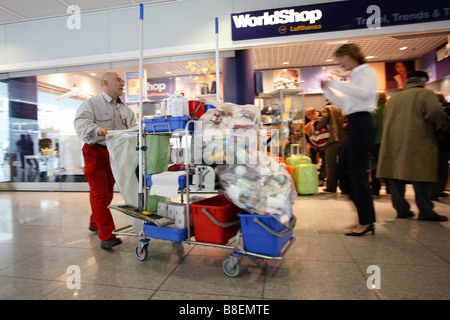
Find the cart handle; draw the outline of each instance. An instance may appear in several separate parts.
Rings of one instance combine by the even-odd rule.
[[[240,223],[240,219],[228,222],[221,222],[216,220],[206,209],[202,209],[203,214],[204,213],[217,225],[224,228],[230,227],[236,225]]]
[[[296,224],[296,218],[294,215],[289,226],[282,230],[278,232],[273,230],[266,225],[257,218],[253,218],[253,221],[260,225],[262,227],[269,232],[274,235],[278,237],[282,237],[285,236],[292,231]]]

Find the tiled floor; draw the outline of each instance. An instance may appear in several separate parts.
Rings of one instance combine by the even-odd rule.
[[[375,236],[347,237],[343,234],[356,223],[356,213],[345,195],[320,193],[312,196],[299,196],[294,207],[297,223],[294,232],[296,240],[281,261],[243,258],[241,262],[242,272],[238,278],[227,277],[222,270],[222,262],[232,252],[228,249],[176,243],[152,239],[149,246],[149,258],[145,261],[137,261],[134,252],[138,237],[121,237],[124,243],[110,252],[100,249],[98,237],[87,230],[89,210],[88,193],[18,192],[1,192],[0,197],[0,299],[63,299],[67,300],[104,299],[201,300],[218,299],[349,299],[353,300],[436,299],[450,299],[450,223],[424,222],[413,219],[395,219],[389,195],[384,194],[375,198],[377,220]],[[437,213],[450,216],[450,198],[443,198],[435,204]],[[73,272],[68,272],[68,267],[73,265],[80,269],[80,289],[74,288]],[[117,227],[128,224],[128,218],[121,213],[113,212]],[[409,187],[407,195],[413,209],[417,214],[412,191]],[[123,203],[120,193],[115,193],[114,204]],[[379,267],[379,273],[367,269],[373,265]],[[368,288],[367,284],[374,285],[379,284],[381,288]],[[379,283],[372,279],[378,274]]]

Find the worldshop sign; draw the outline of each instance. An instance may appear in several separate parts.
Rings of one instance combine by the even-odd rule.
[[[350,0],[345,1],[310,5],[237,13],[231,15],[232,35],[232,41],[305,34],[321,32],[344,31],[356,29],[379,29],[383,27],[390,26],[439,21],[450,19],[450,2],[445,0],[432,0],[426,1],[420,0],[400,1],[384,0]]]

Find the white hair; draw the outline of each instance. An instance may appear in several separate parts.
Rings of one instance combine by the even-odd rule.
[[[108,79],[113,72],[109,71],[108,71],[104,73],[103,72],[101,79],[101,85],[103,88],[104,82],[107,78]]]

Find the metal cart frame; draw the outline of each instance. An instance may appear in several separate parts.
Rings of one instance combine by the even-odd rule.
[[[189,130],[190,124],[196,122],[190,119],[186,124],[184,130],[172,131],[169,124],[169,132],[164,132],[158,133],[154,131],[149,133],[143,133],[143,135],[148,134],[174,134],[180,138],[187,137],[185,146],[183,150],[184,162],[186,173],[186,187],[181,191],[181,201],[186,207],[186,215],[187,235],[185,240],[180,241],[166,240],[173,242],[214,247],[231,250],[233,251],[223,262],[222,267],[225,274],[231,277],[236,277],[241,273],[240,260],[244,256],[274,260],[281,260],[292,244],[295,240],[294,236],[291,237],[282,249],[279,256],[272,256],[255,253],[245,250],[243,244],[242,233],[240,229],[237,232],[236,236],[230,239],[226,245],[201,242],[192,240],[191,221],[190,194],[189,179],[190,169],[194,169],[195,165],[191,165],[188,140],[192,136]],[[139,261],[143,261],[147,259],[148,255],[148,246],[152,235],[146,233],[144,224],[141,229],[138,233],[131,224],[112,231],[113,234],[123,236],[132,236],[140,238],[135,249],[135,255]],[[113,205],[109,207],[133,217],[142,220],[146,223],[154,221],[152,217],[143,214],[140,209],[127,206],[117,206]],[[267,226],[256,218],[252,219],[269,232],[275,236],[283,236],[289,234],[295,226],[296,220],[294,215],[290,226],[279,232],[272,230]],[[218,221],[204,209],[202,211],[216,224],[222,227],[228,227],[232,224],[239,223],[239,219],[230,223],[222,223]],[[143,194],[148,189],[145,185],[139,194]],[[186,194],[186,202],[184,203],[183,195],[184,191]],[[140,146],[139,149],[146,150],[146,146]],[[145,145],[145,139],[138,139]],[[145,173],[146,165],[141,172]],[[141,161],[138,166],[142,166]],[[156,237],[154,239],[162,239]]]

